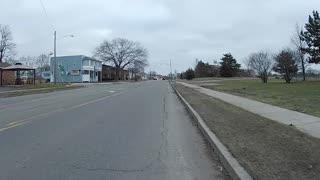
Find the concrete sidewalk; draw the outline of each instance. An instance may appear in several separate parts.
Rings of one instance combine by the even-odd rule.
[[[259,102],[245,98],[216,91],[204,88],[194,85],[182,82],[177,82],[187,87],[207,95],[218,99],[236,106],[263,117],[285,124],[289,126],[291,124],[301,131],[315,137],[320,138],[320,118],[302,113],[282,108]]]

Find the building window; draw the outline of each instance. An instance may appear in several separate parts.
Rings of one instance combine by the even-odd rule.
[[[89,73],[89,70],[83,70],[83,74],[86,75],[90,74]]]
[[[83,60],[83,66],[89,66],[89,62],[90,64],[89,60]]]
[[[80,75],[80,71],[78,70],[73,70],[69,73],[71,74],[69,75],[76,76]]]

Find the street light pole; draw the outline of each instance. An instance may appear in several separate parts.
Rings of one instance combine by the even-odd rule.
[[[56,60],[56,31],[54,31],[54,84],[56,84],[56,71],[57,67]]]

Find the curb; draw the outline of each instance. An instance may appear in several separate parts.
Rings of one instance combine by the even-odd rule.
[[[205,123],[203,119],[200,116],[192,107],[182,96],[174,86],[170,83],[172,88],[173,88],[176,93],[183,104],[184,104],[188,111],[193,117],[196,121],[201,131],[207,140],[209,141],[210,145],[217,154],[221,162],[233,180],[251,180],[253,179],[248,173],[238,162],[232,155],[228,150],[217,137],[209,128]]]

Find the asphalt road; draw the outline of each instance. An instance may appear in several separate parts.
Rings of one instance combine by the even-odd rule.
[[[205,179],[225,179],[224,175],[219,171],[221,166],[216,157],[208,147],[197,128],[193,123],[167,81],[150,81],[146,82],[108,85],[96,85],[81,89],[0,99],[0,179],[29,180],[41,180],[45,179],[52,180],[137,179],[160,179],[186,180]]]

